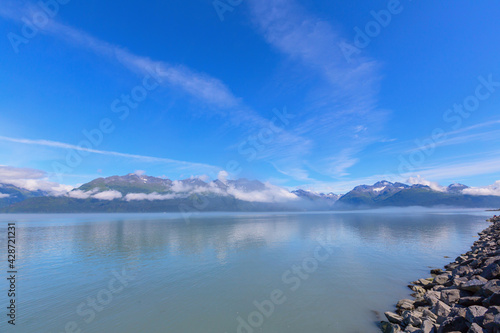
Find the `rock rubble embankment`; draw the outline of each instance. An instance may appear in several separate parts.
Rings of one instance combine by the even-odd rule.
[[[483,231],[479,233],[480,238],[474,243],[470,251],[456,258],[454,262],[446,265],[444,270],[436,269],[431,271],[431,277],[413,282],[409,287],[413,290],[413,299],[405,299],[398,301],[396,312],[385,312],[387,321],[381,322],[381,328],[383,333],[404,332],[427,333],[460,332],[465,333],[500,333],[500,216],[495,216],[488,220],[492,225]]]

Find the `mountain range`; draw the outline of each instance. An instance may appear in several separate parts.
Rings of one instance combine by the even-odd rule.
[[[462,184],[453,184],[444,189],[428,185],[416,184],[410,185],[398,182],[381,181],[371,185],[360,185],[343,195],[331,193],[318,193],[301,189],[290,191],[274,185],[244,178],[235,180],[219,179],[212,181],[194,177],[182,180],[173,180],[138,174],[130,174],[123,176],[115,176],[104,178],[98,178],[80,186],[62,195],[55,195],[41,191],[33,191],[7,184],[0,184],[0,210],[7,213],[118,212],[182,212],[186,213],[204,211],[276,211],[341,210],[389,207],[421,206],[425,207],[444,206],[476,208],[500,208],[500,196],[490,195],[473,195],[468,193],[470,188]]]

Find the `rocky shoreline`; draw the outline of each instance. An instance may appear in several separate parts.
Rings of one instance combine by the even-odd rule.
[[[380,326],[383,333],[407,332],[424,333],[458,332],[465,333],[500,333],[500,216],[495,216],[487,220],[493,224],[478,234],[480,238],[473,245],[470,251],[463,255],[457,257],[455,261],[445,266],[445,270],[435,269],[431,271],[432,277],[415,281],[409,286],[414,292],[413,299],[405,299],[398,301],[396,312],[385,312],[387,321],[382,321]]]

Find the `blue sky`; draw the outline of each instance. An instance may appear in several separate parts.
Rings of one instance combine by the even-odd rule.
[[[246,0],[235,6],[221,0],[214,5],[211,1],[110,1],[44,0],[45,10],[35,1],[3,1],[0,10],[0,53],[0,165],[41,170],[49,180],[74,185],[99,177],[145,170],[147,174],[175,179],[204,175],[215,178],[221,170],[227,170],[231,176],[258,179],[290,188],[298,187],[322,191],[344,192],[361,183],[372,183],[383,178],[403,181],[414,175],[441,184],[456,182],[483,187],[500,179],[500,61],[500,3],[490,0],[479,2],[465,1],[321,1]],[[37,34],[29,30],[35,19]]]

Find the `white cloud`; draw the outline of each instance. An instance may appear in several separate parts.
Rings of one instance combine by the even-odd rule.
[[[456,145],[467,143],[476,142],[497,140],[500,136],[500,131],[496,130],[487,130],[484,128],[491,127],[497,128],[500,123],[500,120],[495,120],[476,124],[471,126],[460,128],[460,129],[443,133],[441,139],[426,143],[425,139],[429,139],[429,135],[427,138],[420,138],[420,140],[410,140],[392,143],[384,146],[380,151],[380,153],[399,153],[403,152],[408,154],[415,151],[424,150],[432,151],[438,147]]]
[[[146,171],[142,170],[136,170],[134,173],[135,175],[140,176],[146,175]]]
[[[198,179],[204,182],[206,182],[210,180],[210,177],[208,175],[204,174],[202,175],[194,175],[189,178],[192,179]]]
[[[9,184],[31,191],[42,191],[50,193],[51,195],[60,196],[65,194],[69,191],[73,189],[73,186],[65,185],[48,181],[47,175],[44,171],[27,168],[19,168],[8,166],[0,166],[0,183]]]
[[[433,190],[442,192],[446,191],[446,188],[438,184],[439,183],[429,181],[423,178],[419,175],[415,177],[410,177],[407,181],[408,184],[414,185],[418,184],[428,186]]]
[[[479,175],[495,174],[500,172],[500,157],[494,157],[492,158],[488,158],[478,159],[474,161],[469,161],[461,163],[445,164],[441,163],[441,164],[419,169],[412,172],[413,174],[417,173],[426,178],[435,179],[459,179],[472,176]]]
[[[0,166],[0,180],[11,179],[40,179],[46,176],[46,173],[43,171],[34,169],[26,168],[20,168],[8,166]]]
[[[265,189],[261,191],[256,191],[246,192],[238,189],[233,186],[228,186],[227,193],[234,196],[235,198],[240,200],[252,202],[269,203],[279,203],[297,200],[298,198],[296,195],[283,188],[266,183],[265,185]]]
[[[92,196],[93,198],[101,200],[105,200],[109,201],[122,198],[122,194],[120,192],[113,190],[108,190],[110,191],[106,191],[98,193]]]
[[[0,136],[0,140],[3,141],[18,143],[32,145],[37,145],[57,148],[88,152],[103,155],[107,155],[139,160],[143,162],[155,163],[159,162],[162,163],[171,164],[178,169],[190,169],[203,170],[215,172],[221,169],[220,168],[205,164],[182,161],[165,158],[147,156],[123,153],[86,148],[79,146],[56,141],[44,140],[35,140],[19,138],[12,138],[4,136]]]
[[[6,198],[10,196],[9,194],[0,193],[0,199]]]
[[[96,191],[96,189],[94,189],[90,191],[75,190],[71,191],[66,195],[69,197],[79,199],[87,199],[91,197]]]
[[[228,171],[222,170],[218,173],[218,180],[225,184],[227,183],[227,179],[229,175]]]
[[[497,181],[493,184],[488,186],[480,187],[473,187],[465,189],[462,191],[464,194],[475,195],[487,196],[488,195],[496,196],[500,196],[500,180],[498,181]]]
[[[386,119],[387,111],[379,110],[376,105],[380,77],[378,73],[379,63],[362,56],[354,55],[351,63],[346,59],[339,45],[346,40],[339,31],[327,21],[310,14],[297,1],[283,0],[249,0],[253,19],[258,29],[269,44],[289,58],[286,64],[300,64],[306,76],[315,75],[312,89],[307,92],[307,108],[303,110],[304,117],[294,130],[299,135],[314,138],[314,144],[310,146],[306,145],[294,159],[275,160],[273,164],[279,172],[299,180],[309,180],[309,172],[303,165],[314,166],[314,171],[323,175],[337,177],[347,175],[347,170],[358,162],[357,154],[366,146],[379,140],[374,134],[380,130]],[[312,151],[318,152],[317,156],[331,156],[331,163],[325,160],[304,163],[304,157]]]
[[[350,174],[346,170],[356,164],[360,160],[352,156],[356,153],[351,149],[344,149],[337,154],[337,155],[326,160],[326,165],[324,169],[328,174],[333,176],[340,177],[348,176]]]
[[[42,33],[49,34],[62,39],[69,43],[93,52],[99,55],[117,60],[130,70],[143,75],[149,74],[151,71],[155,71],[158,77],[165,83],[178,88],[189,94],[195,98],[216,107],[228,108],[237,106],[239,103],[239,99],[235,97],[224,83],[217,79],[183,66],[170,64],[165,62],[154,61],[146,57],[136,55],[130,52],[125,49],[98,39],[84,32],[64,24],[58,22],[52,18],[41,30]],[[0,16],[23,24],[22,17],[32,17],[33,14],[40,11],[40,8],[33,5],[26,7],[20,5],[14,1],[5,1],[0,10]]]
[[[130,71],[141,76],[152,75],[164,86],[177,88],[205,104],[210,115],[216,114],[225,116],[234,126],[239,126],[243,128],[242,133],[253,132],[269,127],[269,120],[263,117],[243,103],[242,99],[233,94],[227,85],[218,79],[184,66],[153,60],[145,56],[140,56],[132,53],[123,48],[98,39],[84,32],[58,22],[51,19],[41,32],[59,38],[73,45],[106,57],[113,61],[117,61]],[[92,152],[94,153],[134,158],[152,162],[185,163],[184,168],[199,167],[198,171],[210,174],[216,173],[221,169],[201,164],[192,163],[127,154],[94,150],[88,150],[66,144],[43,140],[29,140],[4,137],[6,141],[53,146]],[[288,156],[303,153],[307,151],[308,140],[290,133],[284,130],[268,148],[259,158],[269,158],[277,154]],[[13,1],[6,1],[0,9],[0,16],[23,24],[21,17],[33,14],[33,7],[29,10]]]
[[[178,194],[159,194],[155,192],[147,194],[143,193],[131,193],[127,194],[124,198],[124,200],[129,201],[136,201],[147,200],[151,201],[160,200],[167,200],[177,198],[179,197]]]
[[[136,55],[121,47],[98,39],[84,32],[51,19],[48,24],[42,29],[42,33],[48,34],[81,48],[119,63],[132,72],[141,76],[152,75],[164,86],[180,90],[209,107],[205,110],[211,115],[215,114],[224,116],[235,126],[243,127],[242,135],[268,128],[270,119],[266,119],[244,103],[241,98],[234,95],[226,84],[220,80],[182,65],[172,64],[161,61],[156,61],[145,56]],[[268,145],[265,151],[259,154],[259,159],[277,160],[286,156],[300,156],[309,152],[311,141],[285,130],[278,134],[273,143]],[[21,17],[32,15],[38,8],[27,9],[14,1],[6,1],[0,9],[0,16],[23,24]],[[144,159],[153,162],[160,159],[120,153],[87,150],[94,153]],[[213,168],[209,169],[199,169],[200,172],[212,174],[217,173],[221,168]],[[43,140],[29,140],[31,144],[43,143],[45,145],[49,144],[53,146],[54,142],[50,142]],[[20,142],[24,139],[5,138],[12,142]],[[190,163],[185,166],[201,167],[201,164]],[[69,149],[83,150],[75,146]],[[183,162],[170,160],[171,163]],[[290,163],[283,163],[284,167]],[[160,160],[168,162],[165,158]]]

